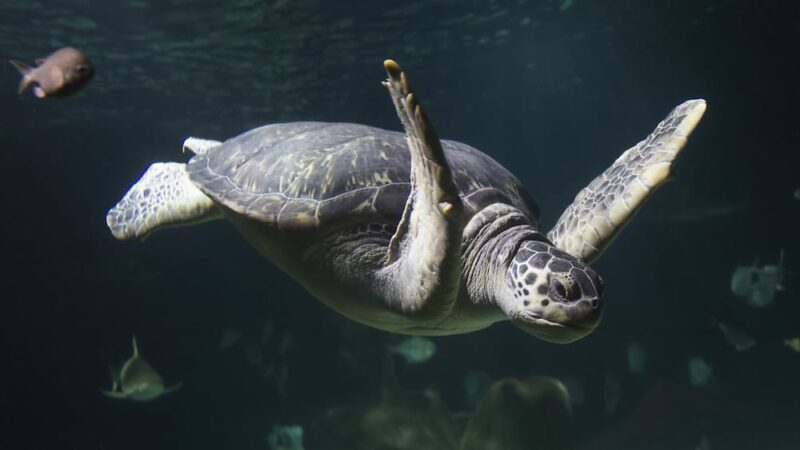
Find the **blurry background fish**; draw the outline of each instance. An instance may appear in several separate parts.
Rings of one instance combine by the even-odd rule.
[[[780,252],[779,260],[777,264],[769,264],[759,267],[757,259],[751,266],[738,266],[734,271],[731,278],[731,290],[734,295],[745,299],[748,304],[755,307],[763,307],[773,303],[776,292],[784,290],[783,280],[786,272],[784,268],[784,252],[783,248]]]
[[[54,97],[64,97],[74,94],[87,85],[94,75],[94,68],[88,57],[80,50],[70,47],[60,49],[45,57],[36,59],[36,67],[32,67],[19,60],[12,60],[8,61],[23,75],[17,92],[21,95],[28,87],[32,86],[34,95],[39,98]]]
[[[785,346],[797,353],[800,353],[800,337],[792,337],[794,338],[789,338],[784,340],[784,346]]]
[[[631,373],[643,373],[645,369],[645,365],[647,360],[647,353],[643,344],[639,342],[630,342],[627,347],[627,353],[628,371]]]
[[[747,212],[750,208],[750,200],[746,199],[736,203],[721,203],[689,208],[685,208],[669,216],[673,221],[688,222],[707,220],[721,218],[729,218],[729,216]]]
[[[226,350],[234,345],[240,341],[243,335],[241,331],[237,329],[233,328],[227,328],[223,333],[217,345],[217,349],[221,351]]]
[[[710,386],[714,380],[713,370],[711,366],[704,357],[698,356],[693,356],[688,359],[687,365],[689,381],[692,386]]]
[[[267,439],[268,446],[269,450],[304,450],[303,441],[303,428],[299,425],[282,425],[274,424],[271,429]]]
[[[727,344],[738,351],[745,351],[751,349],[756,345],[756,339],[742,329],[729,323],[717,321],[715,319],[715,325],[720,331]]]
[[[408,364],[419,364],[430,360],[436,352],[436,347],[433,341],[428,338],[417,336],[412,336],[404,338],[398,342],[388,347],[389,352],[400,357]]]
[[[294,344],[294,340],[289,330],[282,330],[276,331],[275,323],[271,320],[266,320],[260,328],[251,333],[241,331],[243,327],[232,324],[224,329],[216,345],[217,350],[221,352],[237,349],[236,353],[250,367],[254,369],[259,378],[264,381],[275,393],[286,395],[290,368],[291,350]]]

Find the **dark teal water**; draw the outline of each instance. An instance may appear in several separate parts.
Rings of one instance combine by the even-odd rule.
[[[797,68],[800,12],[792,1],[586,1],[462,0],[401,2],[123,0],[0,1],[0,57],[32,60],[64,45],[80,47],[94,60],[97,76],[82,93],[60,102],[15,95],[19,76],[10,64],[0,71],[1,252],[4,259],[0,303],[0,447],[4,449],[263,449],[272,424],[302,424],[308,450],[342,448],[315,433],[331,407],[377,401],[384,350],[396,337],[356,325],[330,311],[252,249],[224,222],[162,232],[143,243],[116,242],[105,227],[105,213],[152,161],[185,160],[179,149],[186,135],[225,139],[261,124],[298,120],[345,121],[401,129],[383,86],[382,60],[393,57],[404,66],[441,137],[469,142],[511,169],[538,200],[545,228],[551,226],[578,190],[651,130],[675,105],[689,98],[706,98],[709,108],[676,166],[676,178],[656,193],[595,266],[607,283],[604,321],[594,334],[567,347],[541,342],[506,323],[473,334],[434,339],[437,354],[425,364],[397,366],[397,382],[409,390],[436,390],[451,413],[467,410],[462,382],[469,371],[482,371],[493,380],[537,374],[581,382],[586,400],[574,406],[570,433],[577,449],[696,449],[704,439],[710,449],[800,449],[800,355],[783,346],[783,339],[800,336],[799,254],[800,203],[792,194],[800,185],[800,72]],[[183,381],[181,391],[145,404],[112,401],[99,393],[110,385],[107,367],[129,356],[131,334],[136,334],[143,354],[170,382]],[[775,263],[785,248],[786,288],[768,308],[755,309],[732,295],[729,277],[738,264]],[[738,325],[758,340],[755,348],[737,353],[712,325],[711,316]],[[699,355],[714,368],[710,387],[689,386],[687,360]],[[245,358],[247,342],[257,342],[267,321],[274,327],[259,369]],[[625,348],[635,341],[649,351],[644,374],[628,373]],[[605,412],[604,379],[619,379],[621,398],[613,415]],[[241,331],[243,339],[226,351],[217,350],[220,337],[230,328]],[[289,372],[281,388],[262,368],[270,363]],[[278,350],[283,335],[291,336],[286,352]]]

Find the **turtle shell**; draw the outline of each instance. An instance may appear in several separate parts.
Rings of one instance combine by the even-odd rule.
[[[189,177],[208,196],[230,210],[284,230],[327,229],[367,223],[397,223],[402,215],[410,190],[410,156],[404,133],[355,124],[310,122],[294,122],[263,126],[228,140],[221,145],[191,159],[188,164]],[[441,140],[468,217],[491,203],[503,203],[513,205],[528,215],[536,225],[538,217],[538,208],[517,178],[495,161],[475,148],[455,141]]]

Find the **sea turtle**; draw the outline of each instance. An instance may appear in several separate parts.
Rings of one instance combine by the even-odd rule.
[[[406,134],[356,124],[307,122],[273,124],[258,128],[223,142],[189,138],[184,147],[196,154],[186,163],[154,163],[107,214],[107,224],[116,239],[142,239],[161,228],[227,217],[255,248],[302,284],[313,295],[338,312],[358,322],[391,332],[421,335],[445,335],[472,332],[506,319],[538,337],[553,342],[572,342],[590,333],[600,320],[603,281],[589,265],[655,189],[670,177],[671,165],[705,110],[704,100],[690,100],[675,108],[650,136],[627,151],[577,195],[548,234],[538,230],[539,209],[514,175],[482,152],[463,143],[439,139],[398,64],[388,59],[384,64],[389,77],[385,82]]]

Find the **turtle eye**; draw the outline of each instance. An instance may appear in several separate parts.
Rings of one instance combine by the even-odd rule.
[[[559,281],[557,279],[554,283],[554,288],[557,294],[561,297],[566,299],[567,293],[567,291],[563,284]]]
[[[579,288],[573,283],[572,283],[570,278],[566,283],[558,278],[553,281],[553,289],[558,296],[562,299],[568,301],[573,301],[578,300],[581,296],[581,292]]]

